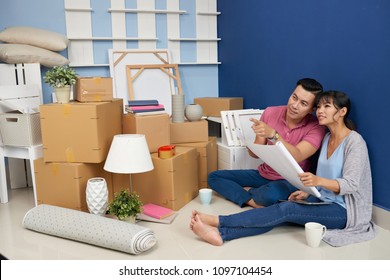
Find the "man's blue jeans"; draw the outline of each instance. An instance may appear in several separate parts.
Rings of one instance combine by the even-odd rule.
[[[346,227],[347,215],[346,209],[338,204],[334,203],[326,205],[303,205],[292,202],[282,202],[263,208],[257,208],[231,215],[225,216],[219,216],[219,225],[218,230],[223,240],[226,241],[243,237],[257,235],[265,233],[271,230],[275,227],[289,223],[303,225],[307,222],[317,222],[323,224],[329,229],[342,229]],[[310,201],[320,200],[309,195]]]
[[[291,193],[298,189],[285,180],[277,180],[273,181],[264,178],[259,174],[258,170],[251,169],[249,170],[218,170],[209,174],[208,181],[209,186],[215,191],[227,199],[243,207],[245,206],[248,200],[253,199],[258,205],[267,206],[277,203],[281,199],[287,199]],[[246,191],[243,187],[251,187],[251,191]]]

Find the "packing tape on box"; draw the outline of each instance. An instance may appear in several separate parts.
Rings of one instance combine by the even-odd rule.
[[[44,204],[42,204],[29,210],[25,215],[22,222],[24,228],[46,234],[77,241],[132,254],[139,254],[152,248],[157,242],[154,232],[148,228],[118,220],[75,210]]]
[[[102,78],[100,77],[93,77],[93,82],[96,84],[101,84],[102,82]]]
[[[66,148],[65,152],[66,160],[68,163],[71,162],[75,162],[75,158],[73,149],[71,147],[67,147],[69,148]]]
[[[70,104],[63,104],[63,115],[65,116],[69,116],[71,112],[71,108]]]
[[[167,146],[162,146],[158,148],[158,157],[162,159],[165,159],[173,157],[176,153],[176,146],[174,145],[165,145]]]
[[[59,164],[57,163],[51,163],[50,166],[51,173],[56,176],[59,174]]]

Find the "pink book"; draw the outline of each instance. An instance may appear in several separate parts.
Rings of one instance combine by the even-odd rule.
[[[168,208],[163,207],[155,204],[149,203],[144,205],[143,206],[143,211],[142,213],[149,216],[160,220],[165,218],[175,213],[174,212],[174,211]]]

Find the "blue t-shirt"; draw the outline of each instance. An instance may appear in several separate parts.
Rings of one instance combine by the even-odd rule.
[[[328,134],[324,139],[320,154],[318,161],[317,170],[317,176],[330,179],[342,178],[343,166],[344,153],[345,137],[343,140],[333,153],[330,158],[327,158],[327,150],[330,134]],[[335,194],[333,191],[320,187],[317,187],[321,195],[320,199],[327,202],[333,202],[338,204],[345,208],[344,196]]]

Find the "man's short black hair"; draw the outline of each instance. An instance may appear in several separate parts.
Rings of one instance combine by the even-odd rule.
[[[307,91],[311,92],[316,95],[319,93],[321,93],[323,91],[323,87],[319,82],[314,79],[310,78],[302,78],[304,79],[300,79],[297,83],[297,86],[300,85]]]

